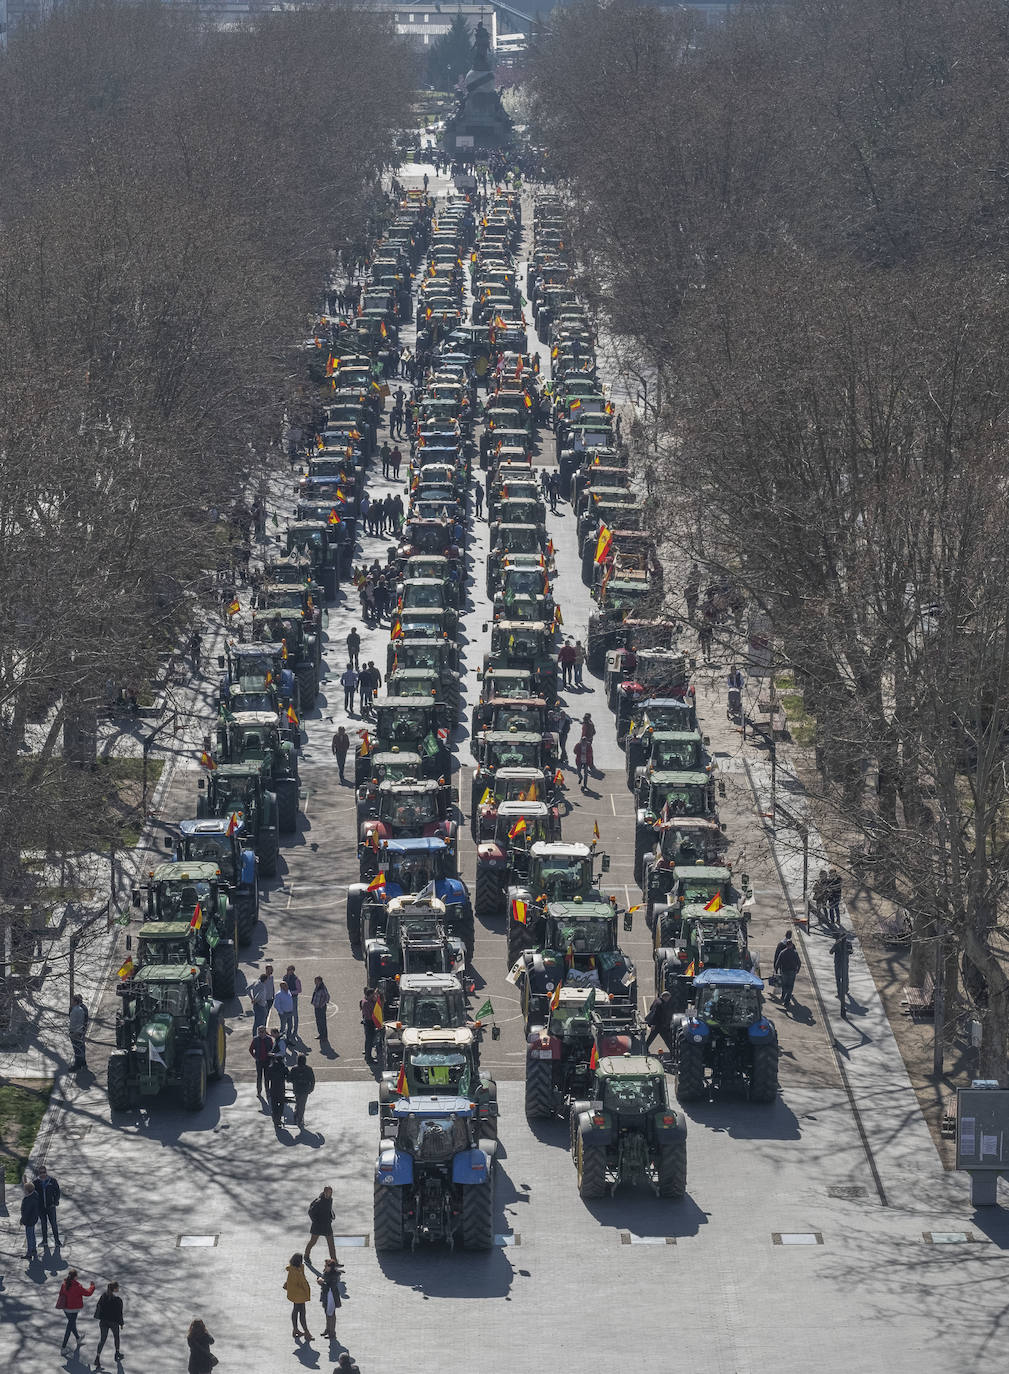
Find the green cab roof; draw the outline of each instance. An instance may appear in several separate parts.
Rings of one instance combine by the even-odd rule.
[[[215,881],[220,875],[220,867],[215,863],[205,861],[181,862],[160,863],[149,875],[152,882]]]

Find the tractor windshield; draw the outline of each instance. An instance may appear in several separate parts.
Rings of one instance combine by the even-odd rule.
[[[424,735],[430,727],[428,723],[428,714],[422,710],[411,710],[407,708],[385,709],[379,706],[378,713],[377,732],[380,738],[395,741],[407,741],[414,740]]]
[[[231,699],[231,712],[244,712],[271,713],[276,711],[276,698],[270,690],[248,689],[243,686],[239,692],[233,692]]]
[[[613,946],[612,922],[606,918],[596,919],[591,918],[576,920],[557,920],[552,923],[553,929],[547,943],[549,947],[566,950],[570,949],[574,955],[599,953],[610,950]]]
[[[400,667],[417,669],[438,670],[438,652],[436,647],[422,644],[406,643],[400,642],[395,652]]]
[[[282,589],[273,588],[268,591],[269,607],[271,611],[282,609],[301,611],[303,604],[303,595],[299,588]]]
[[[469,1096],[471,1075],[469,1063],[464,1055],[452,1052],[421,1052],[413,1055],[410,1062],[413,1077],[418,1088],[429,1088],[432,1092]]]
[[[207,881],[180,881],[162,884],[157,894],[156,905],[158,914],[162,919],[179,920],[187,920],[193,917],[197,905],[202,906],[202,914],[209,919],[212,896],[211,884]]]
[[[461,992],[431,993],[402,990],[397,1017],[406,1026],[427,1029],[438,1027],[448,1028],[466,1024],[467,1017],[465,1004]]]
[[[398,826],[407,826],[429,822],[438,819],[436,799],[434,791],[405,791],[399,789],[383,794],[380,812],[381,817]]]
[[[714,986],[698,988],[697,1011],[700,1018],[723,1028],[751,1026],[762,1017],[758,990],[752,987]]]
[[[575,896],[587,892],[591,884],[591,860],[579,857],[559,857],[541,860],[538,878],[535,883],[552,901],[571,899]]]
[[[161,939],[143,936],[138,940],[140,964],[164,964],[169,965],[187,963],[190,957],[189,941],[184,937],[174,936],[168,939]]]
[[[441,608],[443,603],[443,591],[440,583],[408,583],[404,589],[403,604],[405,608]]]
[[[603,1081],[603,1102],[606,1109],[622,1114],[649,1112],[666,1105],[664,1087],[657,1078],[606,1076]]]
[[[235,874],[231,839],[225,836],[199,835],[185,839],[182,858],[191,862],[205,862],[217,864],[226,880],[232,880]]]
[[[697,741],[667,741],[657,740],[652,744],[651,763],[656,770],[688,770],[696,767],[699,762],[699,750]]]
[[[240,679],[263,680],[273,672],[273,656],[261,653],[242,653],[236,655],[233,661],[233,675],[237,675]]]
[[[440,553],[450,546],[451,539],[448,525],[412,525],[407,532],[407,538],[414,547],[432,553]]]
[[[430,1163],[448,1163],[456,1153],[467,1148],[470,1143],[466,1120],[453,1117],[434,1117],[410,1115],[402,1119],[397,1142],[401,1148],[407,1150],[417,1158]]]
[[[427,853],[390,855],[387,867],[383,864],[388,880],[399,884],[406,893],[417,893],[431,881],[432,877],[443,876],[439,870],[444,866],[436,856]]]
[[[160,984],[150,983],[144,985],[143,995],[146,1008],[155,1013],[164,1012],[174,1017],[182,1017],[188,1014],[188,989],[186,985],[178,984]]]
[[[504,597],[507,602],[509,595],[537,597],[546,594],[546,578],[543,571],[535,569],[511,569],[506,572],[504,587]]]
[[[511,657],[531,659],[539,656],[542,652],[542,640],[540,634],[525,630],[510,630],[505,638],[500,635],[498,640],[499,650],[505,652]],[[500,643],[503,637],[505,642]]]
[[[651,726],[655,731],[672,732],[690,729],[690,708],[685,703],[681,705],[648,706],[644,711],[641,722],[642,727]]]
[[[666,807],[670,816],[683,815],[687,816],[708,814],[709,809],[708,804],[707,789],[703,786],[689,786],[662,784],[653,784],[650,788],[649,809],[658,815]]]

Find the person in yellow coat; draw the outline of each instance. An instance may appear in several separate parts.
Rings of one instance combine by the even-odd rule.
[[[295,1253],[287,1267],[287,1276],[283,1287],[292,1306],[292,1333],[296,1340],[302,1333],[306,1339],[311,1339],[311,1333],[307,1330],[306,1311],[306,1303],[310,1300],[311,1290],[304,1268],[303,1256],[299,1253]],[[301,1334],[298,1327],[299,1317],[301,1325]]]

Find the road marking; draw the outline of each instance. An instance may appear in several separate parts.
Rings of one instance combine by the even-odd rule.
[[[620,1244],[625,1245],[675,1246],[677,1242],[676,1237],[664,1236],[645,1236],[625,1231],[620,1233]]]
[[[609,796],[611,804],[611,810],[614,817],[616,817],[617,814],[615,802],[615,795],[611,793]]]
[[[308,812],[308,807],[309,799],[311,794],[310,789],[306,789],[303,794],[303,802],[301,808],[302,815],[307,818]]]
[[[367,1248],[369,1244],[369,1238],[368,1234],[361,1234],[359,1235],[334,1235],[332,1239],[334,1247],[350,1247]]]
[[[291,904],[293,897],[294,885],[293,882],[288,890],[288,899],[286,905],[285,910],[290,910]]]
[[[772,1243],[776,1245],[801,1245],[810,1246],[823,1244],[823,1238],[821,1233],[772,1233]]]
[[[972,1232],[923,1232],[923,1238],[928,1244],[938,1245],[978,1243]]]
[[[510,1232],[505,1232],[501,1233],[496,1233],[494,1237],[494,1244],[503,1247],[513,1247],[521,1244],[521,1237],[518,1233]]]
[[[192,1235],[178,1235],[177,1240],[177,1248],[213,1247],[218,1245],[219,1234],[201,1235],[190,1234]]]

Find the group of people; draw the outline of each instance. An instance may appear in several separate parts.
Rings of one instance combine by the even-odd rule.
[[[299,1034],[299,1000],[302,994],[302,984],[293,965],[289,965],[283,979],[276,985],[273,965],[268,965],[248,990],[253,1016],[253,1035],[248,1051],[256,1065],[258,1095],[262,1096],[265,1088],[275,1128],[282,1125],[289,1084],[293,1095],[295,1126],[304,1130],[304,1117],[308,1098],[315,1088],[315,1073],[308,1063],[306,1053],[292,1049],[292,1045],[305,1045]],[[320,1046],[328,1045],[327,1015],[331,997],[322,977],[316,975],[310,999],[315,1016]],[[276,1011],[280,1023],[271,1029],[267,1024],[272,1011]],[[292,1053],[297,1057],[293,1066],[288,1063]]]
[[[344,709],[350,715],[354,715],[355,695],[357,695],[360,715],[364,718],[371,718],[374,714],[374,699],[383,681],[381,671],[373,661],[367,661],[363,668],[356,669],[349,658],[346,667],[338,681],[344,692]]]
[[[366,534],[375,537],[385,534],[398,536],[405,518],[405,507],[401,493],[394,493],[371,500],[366,493],[361,496],[359,506],[361,522]],[[383,455],[383,463],[397,472],[402,461],[402,455],[397,447]],[[383,450],[389,450],[388,444],[383,444]]]

